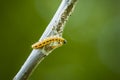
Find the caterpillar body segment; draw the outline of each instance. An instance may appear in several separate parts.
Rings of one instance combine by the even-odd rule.
[[[53,45],[52,48],[56,48],[61,46],[66,43],[66,40],[64,38],[60,37],[52,36],[53,37],[49,37],[43,40],[32,45],[33,50],[34,49],[38,49],[43,48],[43,47],[52,43],[57,43],[57,45]]]

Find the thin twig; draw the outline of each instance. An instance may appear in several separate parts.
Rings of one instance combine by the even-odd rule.
[[[62,2],[60,6],[55,14],[53,18],[47,27],[45,31],[41,37],[39,41],[40,41],[48,37],[58,35],[56,36],[62,37],[62,33],[63,33],[64,26],[68,18],[71,14],[72,10],[73,11],[75,4],[77,0],[62,0]],[[43,49],[33,49],[33,50],[30,55],[21,68],[14,78],[13,80],[27,80],[30,75],[35,68],[36,66],[37,68],[37,64],[39,64],[45,57],[46,56],[52,51],[54,50],[52,49],[45,48]]]

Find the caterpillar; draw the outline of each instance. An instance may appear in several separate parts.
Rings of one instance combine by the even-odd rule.
[[[33,49],[38,49],[42,48],[47,45],[52,44],[50,43],[56,42],[60,45],[54,47],[58,47],[66,43],[66,40],[64,38],[60,37],[52,36],[53,37],[48,37],[45,39],[41,41],[34,43],[32,46]]]

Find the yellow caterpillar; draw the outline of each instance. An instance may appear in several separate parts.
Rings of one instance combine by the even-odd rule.
[[[53,37],[49,37],[39,42],[34,43],[32,46],[33,49],[38,49],[42,48],[47,45],[49,45],[49,44],[54,42],[58,42],[59,45],[60,46],[66,43],[66,40],[64,38],[60,37],[52,36]],[[54,47],[58,47],[59,46],[54,46]]]

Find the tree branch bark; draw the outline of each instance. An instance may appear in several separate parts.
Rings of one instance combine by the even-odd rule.
[[[62,35],[64,27],[65,24],[68,19],[68,18],[71,14],[72,10],[73,11],[75,4],[77,0],[62,0],[62,1],[59,8],[58,9],[53,18],[47,27],[43,34],[39,40],[40,41],[48,37],[52,36],[56,36],[56,35],[60,37],[62,37]],[[27,80],[30,75],[31,73],[32,75],[32,73],[37,66],[45,57],[46,56],[51,52],[54,50],[52,49],[45,48],[43,49],[33,49],[33,50],[23,65],[19,71],[13,79],[14,80]]]

